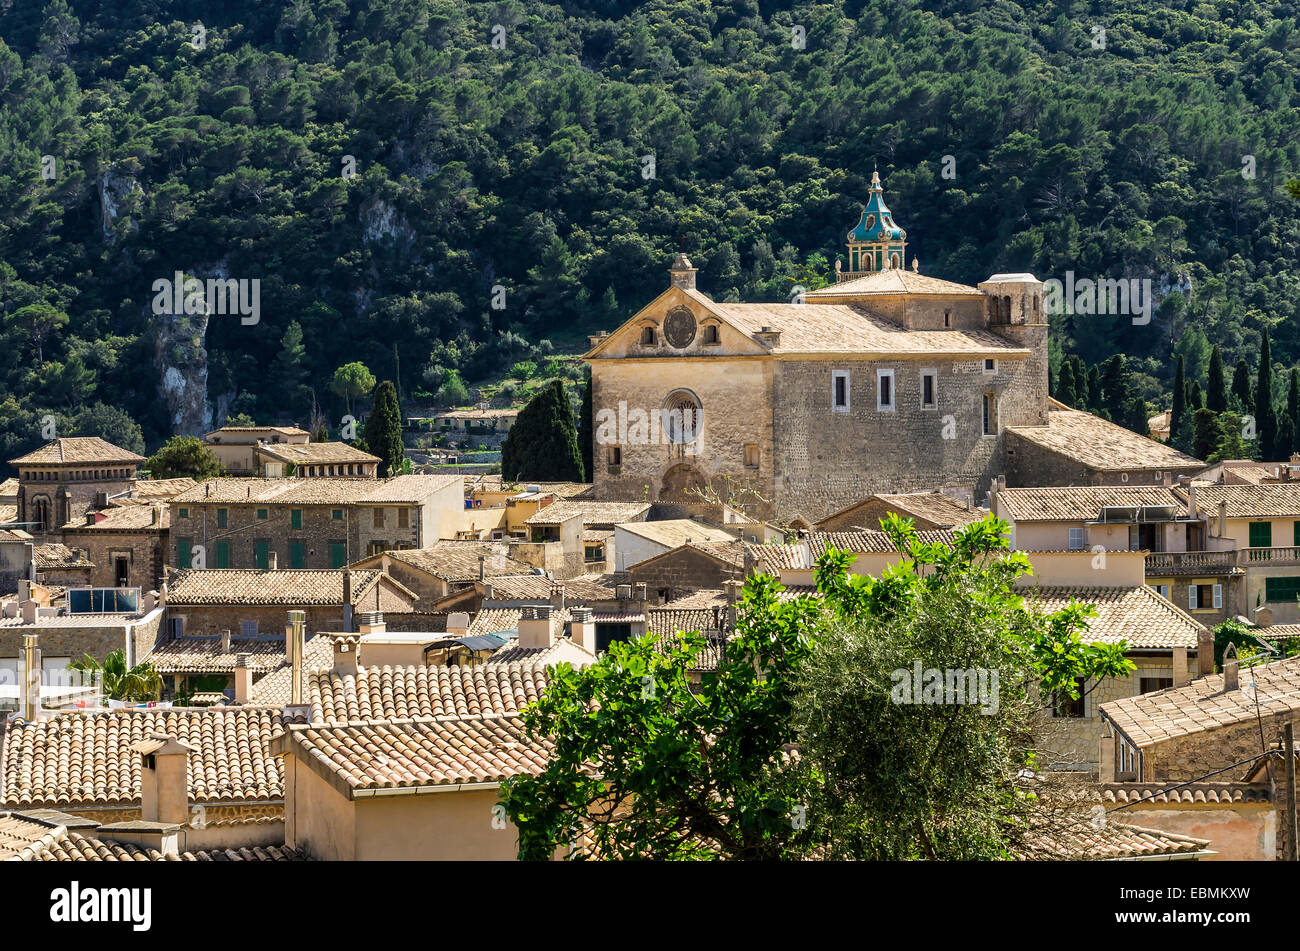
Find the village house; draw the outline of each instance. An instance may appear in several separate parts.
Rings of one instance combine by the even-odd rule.
[[[647,559],[671,550],[688,542],[731,542],[736,540],[736,535],[718,526],[688,518],[624,523],[615,525],[614,547],[616,559],[616,571],[624,571]]]
[[[82,517],[88,510],[107,507],[109,497],[129,494],[135,481],[138,468],[145,461],[144,457],[113,445],[98,437],[66,437],[56,439],[32,452],[8,461],[18,472],[18,481],[16,522],[33,535],[45,535]]]
[[[814,527],[820,531],[880,530],[882,519],[891,514],[910,520],[917,530],[953,529],[984,517],[988,511],[973,506],[969,498],[957,499],[940,492],[916,492],[898,494],[878,493],[856,502],[818,521]]]
[[[254,449],[254,475],[266,478],[277,478],[289,476],[301,478],[318,478],[322,477],[377,478],[379,458],[343,442],[311,442],[303,444],[258,444]]]
[[[259,469],[256,456],[258,446],[301,446],[309,444],[311,434],[297,427],[259,426],[224,426],[205,435],[204,442],[221,465],[223,474],[231,476],[252,476],[258,474]]]

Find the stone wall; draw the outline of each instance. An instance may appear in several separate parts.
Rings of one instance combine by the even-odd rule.
[[[143,591],[158,590],[163,580],[163,562],[167,554],[167,529],[132,531],[102,530],[87,528],[83,530],[67,530],[63,532],[63,542],[69,546],[85,549],[95,566],[91,573],[89,585],[107,587],[116,585],[114,557],[119,556],[128,558],[128,586],[140,587]]]
[[[667,590],[669,599],[674,599],[686,593],[700,590],[721,588],[724,581],[741,578],[743,567],[727,565],[701,552],[687,548],[678,548],[659,557],[632,566],[627,570],[631,584],[645,582],[652,604],[664,599],[657,594]]]

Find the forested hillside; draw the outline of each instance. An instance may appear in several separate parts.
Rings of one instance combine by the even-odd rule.
[[[999,270],[1151,279],[1163,298],[1151,323],[1082,314],[1058,319],[1053,370],[1067,354],[1091,368],[1122,351],[1128,396],[1167,406],[1179,353],[1188,383],[1204,377],[1212,343],[1230,368],[1244,357],[1254,368],[1267,327],[1279,401],[1300,355],[1297,200],[1283,186],[1297,174],[1297,3],[1215,2],[857,2],[806,4],[658,0],[648,3],[472,3],[426,0],[0,0],[0,448],[4,459],[41,441],[41,418],[126,441],[135,421],[150,449],[178,428],[194,430],[234,412],[305,421],[315,399],[335,428],[346,404],[328,385],[338,366],[359,360],[379,379],[396,379],[403,399],[426,399],[452,378],[472,384],[548,352],[580,350],[586,332],[612,327],[662,290],[672,253],[684,249],[700,269],[700,287],[720,299],[786,299],[793,285],[826,283],[876,167],[922,272],[971,284]],[[260,318],[157,316],[153,284],[176,273],[260,281]]]

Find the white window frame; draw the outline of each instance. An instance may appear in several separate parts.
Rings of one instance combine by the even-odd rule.
[[[938,369],[928,368],[921,370],[919,375],[920,395],[920,405],[923,410],[937,410],[938,392]],[[931,390],[932,400],[928,404],[925,400],[925,381],[928,377],[932,381]]]
[[[850,412],[851,406],[851,388],[849,371],[841,370],[832,371],[831,400],[831,407],[833,412],[844,413]],[[836,401],[837,393],[837,382],[840,378],[844,380],[844,393],[845,401],[843,405],[837,405]]]
[[[1198,585],[1191,583],[1188,588],[1188,606],[1189,610],[1198,610]]]
[[[1069,527],[1068,531],[1069,535],[1068,546],[1071,551],[1082,550],[1085,548],[1084,529],[1080,525],[1073,527]],[[1078,541],[1076,542],[1076,532]]]
[[[994,375],[997,373],[998,363],[997,358],[984,358],[983,363],[983,372],[987,375]]]
[[[1158,594],[1166,600],[1170,599],[1170,584],[1155,584],[1153,587],[1157,594]]]
[[[1212,585],[1213,608],[1218,609],[1222,608],[1222,583],[1216,583]]]
[[[894,369],[877,369],[876,374],[876,380],[877,412],[895,412],[897,405],[896,375]],[[887,378],[890,380],[889,387],[890,402],[886,404],[881,400],[881,387],[882,381]]]

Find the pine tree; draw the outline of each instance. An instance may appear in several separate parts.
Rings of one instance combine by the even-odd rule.
[[[1171,433],[1180,429],[1186,410],[1186,389],[1184,357],[1180,354],[1177,359],[1173,390],[1173,400],[1170,421]]]
[[[1075,379],[1072,364],[1068,361],[1064,361],[1061,366],[1060,374],[1058,379],[1056,399],[1067,406],[1078,407],[1079,403],[1075,383]]]
[[[1237,398],[1246,412],[1253,413],[1254,409],[1254,398],[1251,390],[1249,369],[1244,359],[1240,359],[1235,366],[1231,394]]]
[[[1264,459],[1273,458],[1277,447],[1278,421],[1272,395],[1271,347],[1268,334],[1266,329],[1262,336],[1260,358],[1255,394],[1255,412],[1260,451]]]
[[[502,445],[502,477],[506,480],[535,479],[541,481],[584,481],[584,469],[571,407],[562,380],[554,379],[535,396],[520,413]]]
[[[1208,408],[1215,412],[1223,412],[1227,407],[1227,388],[1221,352],[1217,344],[1213,347],[1209,365],[1206,404]]]
[[[402,474],[405,455],[401,426],[401,419],[395,385],[390,381],[384,381],[376,387],[372,408],[364,426],[364,437],[368,452],[379,457],[378,474],[382,479]]]

